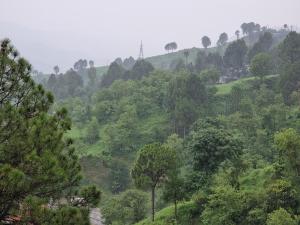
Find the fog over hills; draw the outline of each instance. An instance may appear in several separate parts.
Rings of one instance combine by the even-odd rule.
[[[21,1],[1,0],[0,31],[0,38],[9,37],[24,56],[28,58],[35,68],[44,72],[52,71],[53,66],[57,64],[64,70],[71,67],[75,61],[81,58],[93,59],[98,66],[108,64],[118,57],[138,56],[140,41],[143,39],[145,56],[152,56],[165,53],[163,47],[167,42],[176,41],[181,49],[201,46],[201,37],[206,34],[211,38],[214,45],[220,32],[227,32],[232,38],[236,29],[244,22],[253,21],[265,26],[274,27],[282,26],[283,20],[286,24],[298,26],[294,21],[300,21],[300,3],[296,0],[286,0],[283,5],[282,0],[268,0],[264,1],[254,0],[243,1],[233,0],[224,1],[214,0],[204,3],[194,0],[181,1],[177,0],[155,1],[142,1],[138,0],[122,1],[118,0],[110,1],[101,0],[75,1],[68,0],[60,1],[56,0],[44,2],[35,0]],[[264,14],[268,8],[268,17]]]

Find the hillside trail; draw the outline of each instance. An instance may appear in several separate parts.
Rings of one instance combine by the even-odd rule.
[[[93,225],[104,225],[101,213],[99,208],[94,208],[92,209],[91,209],[89,217],[90,219],[90,224]]]

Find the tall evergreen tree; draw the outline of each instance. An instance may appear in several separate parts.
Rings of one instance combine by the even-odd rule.
[[[77,185],[80,179],[79,173],[80,169],[71,141],[63,138],[63,134],[70,129],[70,120],[65,109],[59,110],[52,114],[47,113],[53,102],[53,96],[49,93],[45,92],[41,85],[36,85],[30,77],[31,69],[31,65],[24,59],[19,57],[16,51],[7,39],[1,42],[0,59],[0,167],[0,221],[7,216],[13,211],[18,210],[24,200],[28,196],[34,196],[46,199],[55,199],[60,197]]]

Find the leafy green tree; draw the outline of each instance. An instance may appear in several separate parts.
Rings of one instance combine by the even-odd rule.
[[[188,58],[190,54],[191,53],[187,50],[186,49],[183,53],[185,58],[185,64],[187,67],[188,63]]]
[[[207,36],[203,36],[202,39],[202,44],[205,49],[206,49],[211,45],[211,41],[209,37]]]
[[[96,84],[97,74],[96,68],[94,66],[94,61],[90,60],[89,63],[90,68],[88,70],[88,75],[89,81],[88,86],[92,88],[95,88]]]
[[[95,105],[94,111],[94,115],[95,115],[99,123],[102,124],[109,121],[114,114],[116,110],[117,106],[115,105],[115,101],[105,100],[101,101],[97,101]]]
[[[127,153],[135,149],[137,144],[136,140],[138,139],[137,126],[137,114],[135,106],[128,106],[125,112],[121,114],[117,122],[110,124],[106,125],[103,131],[104,135],[103,136],[103,140],[108,151],[113,154],[122,154]]]
[[[79,195],[82,199],[82,204],[83,206],[92,207],[97,207],[101,199],[101,191],[94,185],[90,185],[92,186],[86,186],[81,189],[79,193]]]
[[[62,109],[50,114],[48,112],[53,102],[53,98],[51,94],[46,92],[40,85],[36,85],[31,79],[31,66],[25,59],[19,58],[17,53],[7,40],[1,41],[0,60],[0,77],[1,81],[0,88],[0,187],[0,220],[6,217],[14,210],[19,210],[22,203],[27,196],[40,197],[48,200],[51,198],[56,199],[63,196],[79,184],[80,178],[79,172],[80,168],[71,140],[64,138],[63,134],[70,129],[70,119],[68,118],[66,110]]]
[[[88,211],[80,210],[79,208],[71,207],[63,207],[56,212],[52,218],[51,223],[51,225],[62,225],[60,224],[69,225],[89,225],[89,222]]]
[[[82,59],[78,60],[76,63],[75,61],[74,67],[73,65],[74,70],[79,71],[77,72],[82,73],[86,68],[88,64],[86,59]]]
[[[284,102],[289,105],[291,104],[292,100],[291,96],[293,92],[298,91],[300,87],[300,77],[298,76],[300,69],[300,61],[292,64],[288,64],[285,68],[283,72],[280,76],[280,82],[279,84],[282,95],[284,99]]]
[[[99,132],[99,127],[97,119],[94,117],[93,117],[89,124],[88,123],[86,134],[85,141],[90,144],[94,144],[95,143],[100,139]]]
[[[265,32],[253,46],[249,51],[248,54],[248,58],[250,62],[256,55],[260,53],[264,53],[269,52],[271,47],[273,43],[273,37],[271,33],[269,32]]]
[[[228,68],[241,69],[243,68],[247,51],[247,47],[245,41],[242,39],[238,39],[240,40],[235,41],[230,44],[229,45],[226,50],[223,59],[225,64]]]
[[[54,69],[55,74],[58,75],[59,71],[60,70],[58,66],[56,66],[58,65],[54,66],[53,71]]]
[[[279,209],[274,211],[268,215],[267,223],[265,224],[270,225],[297,225],[298,223],[296,219],[287,211],[285,209],[279,208]]]
[[[242,143],[228,132],[223,129],[212,127],[208,127],[210,128],[201,129],[193,133],[191,139],[189,143],[189,149],[192,155],[193,159],[193,166],[195,171],[203,172],[208,175],[213,174],[218,168],[221,163],[227,160],[237,161],[242,152]]]
[[[299,202],[297,199],[297,192],[295,188],[290,181],[281,179],[277,179],[272,182],[266,189],[267,197],[266,195],[265,203],[265,207],[267,212],[271,212],[279,208],[292,209],[292,211],[294,211],[293,209],[296,209]]]
[[[105,223],[109,225],[111,224],[122,225],[129,225],[134,224],[145,218],[147,214],[148,206],[147,208],[148,199],[146,193],[138,190],[130,189],[126,191],[105,202],[102,208],[102,213],[105,219]]]
[[[219,37],[219,41],[218,39],[217,44],[219,46],[223,46],[227,43],[228,39],[228,34],[224,32],[225,33],[221,33]]]
[[[171,42],[165,45],[165,50],[169,52],[169,51],[173,51],[172,52],[178,48],[176,47],[178,47],[176,42]]]
[[[203,225],[212,225],[210,224],[219,225],[229,224],[232,225],[237,225],[242,224],[245,219],[245,211],[243,211],[247,209],[245,198],[242,193],[239,192],[229,186],[225,186],[223,187],[217,187],[211,196],[209,196],[209,200],[201,216],[201,220]]]
[[[112,160],[110,167],[109,182],[110,188],[112,192],[112,193],[116,194],[121,192],[127,189],[130,182],[129,177],[130,176],[129,172],[128,167],[123,161],[119,160]]]
[[[101,82],[101,86],[103,87],[107,87],[111,85],[115,80],[122,79],[123,76],[125,71],[124,70],[118,63],[114,62],[112,63],[111,63],[106,74],[103,75]]]
[[[216,68],[221,71],[222,71],[224,65],[222,56],[217,52],[213,53],[208,53],[207,57],[206,58],[206,64],[207,64],[206,68],[208,69],[212,68]]]
[[[136,61],[135,60],[131,55],[129,58],[125,58],[123,62],[123,67],[128,70],[131,70],[134,65]]]
[[[57,79],[55,75],[56,74],[51,74],[46,84],[47,87],[50,91],[55,92],[56,92],[57,84]]]
[[[206,89],[199,77],[193,74],[188,73],[185,71],[181,71],[169,82],[167,92],[167,107],[171,114],[172,121],[174,129],[174,132],[182,136],[186,134],[190,125],[195,121],[198,113],[196,108],[206,104],[208,100],[208,97]]]
[[[207,67],[206,57],[206,53],[203,51],[199,51],[197,54],[197,55],[195,63],[195,70],[198,72],[200,72]]]
[[[234,85],[231,90],[228,97],[227,107],[226,112],[229,113],[233,113],[239,111],[241,107],[241,103],[244,96],[244,93],[242,89],[239,85]]]
[[[70,225],[89,225],[89,210],[85,208],[80,208],[67,206],[63,206],[55,208],[50,208],[44,206],[48,203],[43,199],[31,196],[27,196],[22,205],[20,216],[20,222],[17,224],[29,224],[52,225],[59,225],[63,224]]]
[[[139,151],[131,173],[133,179],[136,186],[140,188],[147,189],[151,189],[152,213],[152,221],[154,221],[155,207],[155,190],[158,184],[164,181],[163,180],[176,165],[176,152],[169,148],[157,143],[153,144],[146,145],[142,148]]]
[[[253,36],[254,32],[259,32],[261,30],[261,26],[258,24],[253,23],[255,22],[252,22],[248,23],[243,23],[241,26],[242,31],[244,35],[248,35],[251,40],[253,39]]]
[[[123,63],[122,58],[119,57],[115,59],[114,62],[121,66],[122,66]]]
[[[289,64],[290,63],[294,63],[300,60],[300,34],[297,34],[299,33],[293,31],[288,34],[284,41],[280,44],[279,49],[280,50],[279,54],[282,61]]]
[[[129,78],[135,80],[139,80],[146,76],[148,76],[154,69],[153,65],[149,62],[144,60],[137,60],[132,69],[129,73]]]
[[[237,40],[240,38],[240,31],[238,30],[236,30],[235,33]]]
[[[83,87],[83,81],[81,77],[77,72],[72,69],[70,69],[64,74],[62,78],[63,78],[62,82],[59,84],[64,85],[60,88],[62,89],[66,89],[67,93],[71,96],[75,96],[77,90]]]
[[[204,83],[209,84],[214,84],[218,82],[220,78],[220,71],[214,68],[210,68],[212,69],[207,69],[202,71],[200,74],[200,78]]]
[[[179,176],[179,171],[180,170],[176,169],[175,170],[171,172],[167,179],[164,186],[163,195],[164,200],[168,202],[173,202],[174,204],[174,213],[176,221],[178,217],[177,207],[178,201],[179,201],[183,200],[186,196],[186,192],[184,186],[184,182],[183,178]]]
[[[259,53],[252,59],[250,67],[250,71],[253,75],[259,77],[262,81],[266,75],[270,75],[272,71],[272,59],[270,55],[266,53]]]
[[[280,152],[280,156],[284,159],[286,167],[290,171],[298,177],[300,176],[300,136],[297,132],[297,131],[291,128],[289,128],[275,134],[275,143],[277,147]]]

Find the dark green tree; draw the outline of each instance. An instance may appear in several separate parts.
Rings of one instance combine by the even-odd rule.
[[[205,49],[206,49],[211,45],[211,41],[209,37],[207,36],[203,36],[202,39],[202,44]]]
[[[164,178],[175,168],[176,164],[176,152],[169,148],[157,143],[153,144],[146,145],[142,148],[139,151],[131,173],[133,179],[137,187],[145,189],[151,189],[152,213],[152,221],[154,221],[155,207],[155,190],[158,184],[162,183]]]
[[[253,75],[258,77],[262,80],[266,75],[270,75],[272,71],[272,58],[269,54],[265,53],[259,53],[252,59],[250,67],[250,71],[252,74]]]
[[[124,70],[118,63],[114,62],[112,63],[111,63],[106,74],[102,76],[101,85],[103,87],[107,87],[109,86],[116,80],[122,79],[123,76],[125,71]]]
[[[183,53],[185,58],[185,64],[187,67],[188,63],[188,58],[190,54],[191,53],[187,50],[186,49]]]
[[[123,161],[119,160],[112,160],[112,161],[109,167],[110,167],[109,182],[110,188],[112,192],[112,193],[116,194],[126,190],[128,188],[130,181],[129,176],[130,176],[128,167]]]
[[[184,179],[179,175],[179,171],[180,170],[176,169],[169,174],[164,186],[163,195],[163,197],[165,201],[174,203],[174,213],[176,221],[178,217],[177,207],[178,201],[179,201],[183,200],[186,196],[186,191],[184,187]]]
[[[228,37],[227,33],[223,32],[225,33],[220,34],[219,39],[217,42],[218,47],[219,46],[223,46],[227,43],[228,39]]]
[[[89,123],[87,127],[86,135],[85,140],[87,143],[91,144],[95,144],[99,139],[100,138],[99,133],[99,126],[98,122],[96,118],[92,118],[92,119]]]
[[[85,206],[90,208],[91,207],[97,207],[101,199],[101,191],[94,185],[90,185],[92,186],[86,186],[80,189],[79,195],[82,199],[80,200],[81,206]]]
[[[54,66],[53,71],[54,69],[54,71],[57,76],[60,70],[58,66],[56,66],[58,65]]]
[[[46,199],[56,199],[62,196],[77,186],[80,180],[80,167],[73,149],[71,140],[64,138],[63,134],[70,129],[70,120],[65,109],[59,110],[51,114],[48,113],[53,101],[52,94],[45,92],[41,85],[36,85],[31,79],[31,66],[25,59],[20,58],[8,40],[1,41],[0,59],[0,141],[0,220],[6,217],[14,210],[18,210],[25,198],[29,195]]]
[[[249,51],[248,54],[248,58],[250,62],[254,56],[260,53],[267,52],[269,52],[273,43],[273,37],[271,33],[269,32],[265,32],[264,34],[260,36],[259,40],[253,46]]]
[[[189,148],[192,154],[193,158],[193,166],[196,171],[202,172],[208,175],[213,174],[221,163],[227,160],[231,160],[234,161],[238,159],[242,152],[242,145],[240,141],[232,136],[231,134],[223,129],[208,127],[210,128],[201,129],[196,132],[192,134],[191,140],[189,144]]]
[[[137,80],[139,80],[146,76],[148,76],[154,69],[153,65],[149,62],[145,60],[138,60],[134,65],[131,71],[130,72],[130,76],[129,74],[130,79]]]
[[[223,59],[225,64],[227,68],[232,68],[236,70],[238,70],[243,69],[245,61],[245,57],[247,52],[247,47],[245,41],[242,39],[238,39],[240,40],[235,41],[230,44],[229,45],[226,50]]]
[[[240,38],[240,31],[238,30],[236,30],[235,33],[237,40]]]
[[[300,60],[300,34],[299,34],[296,32],[290,32],[282,43],[280,44],[279,49],[279,55],[281,59],[284,63],[289,64],[295,63]]]
[[[141,190],[130,189],[110,199],[104,203],[101,211],[105,219],[105,224],[129,225],[134,224],[145,218],[147,214],[148,208],[148,199],[146,193],[142,192]]]

